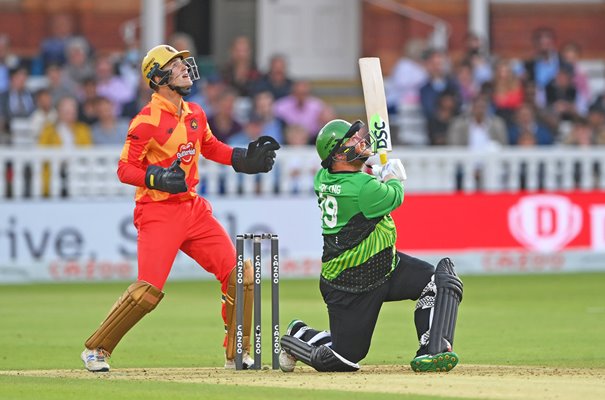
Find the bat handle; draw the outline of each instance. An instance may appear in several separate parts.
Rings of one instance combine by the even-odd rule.
[[[379,156],[381,165],[385,165],[386,164],[388,160],[387,156],[387,152],[384,150],[379,150]]]

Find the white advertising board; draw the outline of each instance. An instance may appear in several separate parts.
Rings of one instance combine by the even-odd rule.
[[[0,203],[0,282],[114,280],[130,280],[136,278],[136,230],[132,223],[134,201],[102,202],[40,202]],[[318,209],[313,198],[284,200],[258,199],[224,199],[218,198],[211,201],[215,215],[233,238],[240,233],[271,233],[279,235],[281,270],[283,276],[299,277],[304,276],[319,276],[322,241]],[[213,278],[183,253],[178,254],[169,279]],[[263,258],[268,260],[269,243],[263,243]],[[251,247],[246,246],[246,256],[251,256]]]

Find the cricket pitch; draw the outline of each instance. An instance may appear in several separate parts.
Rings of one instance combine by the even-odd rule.
[[[266,367],[261,371],[230,371],[219,368],[147,368],[117,369],[109,373],[100,373],[94,374],[84,370],[42,370],[0,371],[0,375],[10,376],[49,377],[83,379],[126,380],[130,381],[145,380],[247,386],[290,388],[306,388],[312,381],[314,389],[360,392],[416,394],[440,396],[491,399],[517,399],[521,400],[556,399],[605,399],[605,369],[582,369],[516,366],[469,365],[463,364],[448,373],[415,373],[407,366],[363,366],[360,371],[353,373],[317,373],[311,368],[298,366],[292,374],[271,370]]]

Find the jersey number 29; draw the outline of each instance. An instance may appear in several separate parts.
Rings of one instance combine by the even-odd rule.
[[[336,198],[330,195],[326,195],[320,194],[320,199],[319,206],[322,212],[322,220],[325,225],[330,228],[334,228],[337,224],[338,205]]]

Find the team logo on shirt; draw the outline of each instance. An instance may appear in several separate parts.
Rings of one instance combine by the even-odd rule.
[[[196,128],[197,130],[198,124],[198,123],[196,119],[192,119],[190,124],[191,128],[195,130]]]
[[[187,142],[189,143],[179,145],[177,154],[177,157],[181,159],[182,163],[187,164],[191,163],[193,159],[196,154],[196,150],[192,142]]]

